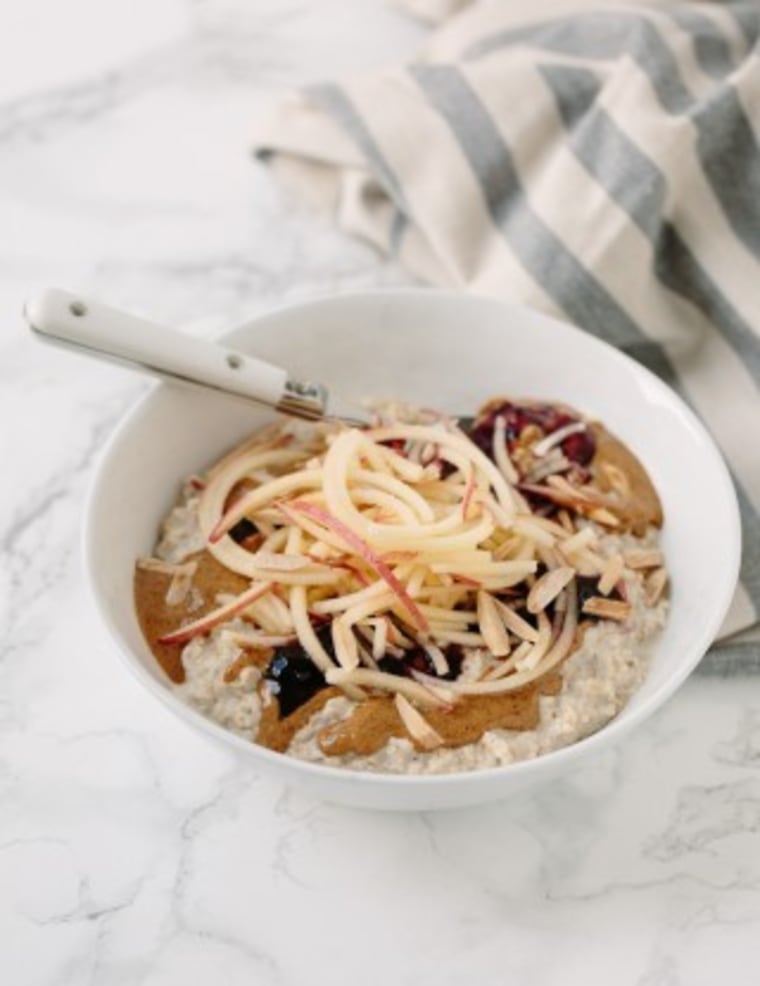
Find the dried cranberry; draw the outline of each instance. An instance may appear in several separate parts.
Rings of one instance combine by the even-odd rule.
[[[505,401],[490,408],[487,414],[478,419],[469,432],[469,437],[485,453],[492,457],[493,436],[497,417],[503,417],[505,424],[505,436],[510,451],[526,427],[533,425],[539,428],[545,436],[579,420],[567,412],[549,404],[518,405]],[[585,438],[586,432],[576,436],[570,436],[562,446],[564,452],[566,442],[571,451],[567,457],[585,464],[594,453],[593,437]],[[578,437],[581,441],[571,444],[574,437]]]
[[[594,436],[590,429],[586,428],[584,431],[571,435],[561,443],[562,450],[566,458],[575,463],[585,466],[593,459],[596,449],[596,444]]]

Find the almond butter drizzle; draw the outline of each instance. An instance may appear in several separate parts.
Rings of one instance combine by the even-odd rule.
[[[329,686],[318,692],[310,699],[286,717],[280,718],[278,698],[271,696],[262,696],[262,712],[255,742],[270,749],[280,752],[286,751],[296,733],[308,723],[312,716],[322,709],[331,698],[342,696],[343,692],[336,687]],[[261,685],[260,694],[267,685]]]
[[[459,747],[478,741],[486,731],[494,729],[532,730],[539,724],[539,695],[544,694],[556,694],[561,688],[561,675],[551,673],[539,682],[519,691],[498,695],[468,696],[446,711],[427,709],[423,713],[426,720],[442,738],[446,747]],[[368,756],[385,746],[391,737],[409,737],[396,709],[392,698],[384,696],[369,699],[357,704],[350,716],[323,729],[318,736],[318,743],[323,753],[330,756],[358,755]]]
[[[602,492],[609,495],[612,502],[608,505],[608,509],[619,518],[623,527],[638,536],[645,535],[648,526],[662,527],[663,518],[662,507],[657,493],[644,467],[630,449],[599,423],[591,423],[590,427],[596,440],[596,452],[591,463],[594,485]],[[627,494],[620,488],[616,489],[611,480],[612,471],[604,468],[605,464],[623,473],[628,482],[629,490]]]
[[[136,567],[133,584],[134,602],[139,623],[144,636],[159,664],[173,683],[183,683],[185,676],[181,655],[184,643],[167,645],[158,643],[158,638],[176,629],[185,621],[198,618],[216,607],[216,594],[221,593],[239,594],[247,588],[250,581],[221,565],[211,554],[204,550],[189,557],[198,562],[198,567],[193,577],[191,590],[182,602],[175,606],[168,605],[165,598],[171,579],[170,575]],[[199,593],[202,604],[191,611],[190,606]]]

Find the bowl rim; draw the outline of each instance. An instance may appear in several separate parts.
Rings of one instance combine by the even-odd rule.
[[[153,677],[137,658],[111,618],[107,601],[99,592],[95,558],[94,508],[107,477],[109,464],[121,442],[158,392],[170,386],[157,380],[127,408],[102,447],[86,493],[81,538],[81,551],[89,594],[123,665],[169,710],[216,741],[273,768],[329,781],[385,787],[411,787],[467,786],[477,782],[496,782],[507,777],[536,779],[544,772],[556,773],[558,769],[599,748],[617,742],[666,703],[695,668],[710,647],[730,605],[738,582],[741,556],[741,522],[736,492],[726,463],[709,431],[681,396],[646,367],[607,342],[558,317],[510,300],[447,289],[420,287],[381,287],[326,294],[303,300],[292,301],[260,312],[250,319],[214,335],[220,341],[235,341],[258,322],[281,315],[292,315],[344,303],[370,303],[392,297],[399,299],[433,299],[447,303],[500,305],[552,324],[597,346],[605,351],[605,358],[619,362],[676,406],[699,436],[721,486],[730,535],[725,546],[723,591],[713,597],[714,612],[690,658],[676,667],[651,695],[621,720],[619,714],[595,732],[568,745],[523,761],[456,772],[435,774],[395,774],[304,761],[260,746],[214,722],[180,699],[169,687]]]

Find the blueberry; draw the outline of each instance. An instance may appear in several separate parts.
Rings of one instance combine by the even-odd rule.
[[[240,543],[250,536],[258,532],[258,529],[255,523],[244,517],[233,526],[228,533],[235,542]]]
[[[326,682],[322,673],[304,651],[298,642],[277,647],[263,675],[271,692],[278,697],[280,718],[287,717],[308,701],[322,689],[326,687]],[[329,624],[317,632],[317,636],[325,649],[334,657]]]

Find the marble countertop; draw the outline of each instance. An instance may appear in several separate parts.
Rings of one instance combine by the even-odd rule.
[[[247,154],[248,128],[275,89],[400,58],[413,50],[424,30],[377,0],[110,0],[28,0],[0,12],[0,433],[5,480],[0,487],[0,982],[21,986],[240,984],[498,984],[582,986],[756,986],[760,975],[760,678],[696,674],[658,716],[620,747],[563,782],[497,806],[440,814],[376,815],[322,804],[251,770],[171,718],[122,669],[88,599],[77,553],[83,498],[98,450],[124,410],[146,386],[138,378],[37,345],[20,327],[23,298],[49,283],[74,288],[200,333],[212,332],[286,300],[355,287],[408,283],[408,277],[289,198]]]

